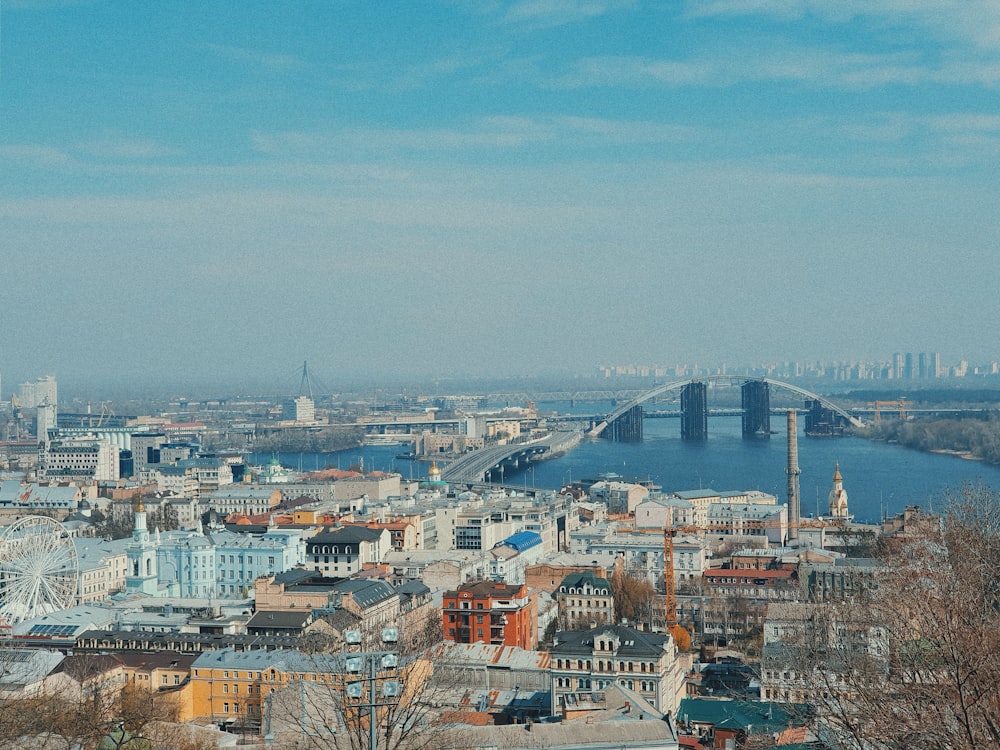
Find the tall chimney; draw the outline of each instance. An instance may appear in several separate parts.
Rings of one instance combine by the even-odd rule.
[[[787,441],[788,465],[786,470],[787,478],[788,518],[789,528],[788,539],[793,540],[798,538],[798,530],[800,522],[800,490],[799,481],[800,471],[798,463],[797,436],[797,417],[795,409],[789,409],[787,413]]]

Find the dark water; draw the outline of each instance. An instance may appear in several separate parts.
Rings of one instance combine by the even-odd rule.
[[[740,417],[719,417],[709,419],[709,439],[701,445],[681,442],[679,419],[645,419],[643,442],[630,444],[599,440],[585,441],[565,456],[536,464],[527,470],[506,472],[506,484],[554,489],[571,481],[594,477],[601,472],[615,472],[627,478],[650,479],[667,491],[709,488],[719,491],[757,489],[776,495],[781,503],[786,500],[786,451],[785,419],[772,418],[772,429],[778,431],[767,441],[743,441]],[[922,453],[858,438],[808,438],[801,434],[802,423],[799,419],[799,450],[800,484],[803,516],[818,511],[824,513],[835,467],[839,461],[851,511],[858,520],[878,521],[880,510],[886,514],[900,513],[905,505],[939,506],[947,492],[959,490],[964,483],[980,481],[1000,490],[1000,468],[949,456]],[[367,447],[328,454],[281,454],[279,460],[287,468],[308,470],[333,466],[346,469],[363,457],[366,470],[397,471],[405,477],[424,477],[429,465],[395,458],[408,447]],[[264,464],[271,456],[258,456],[253,459]],[[581,408],[599,411],[591,404]]]

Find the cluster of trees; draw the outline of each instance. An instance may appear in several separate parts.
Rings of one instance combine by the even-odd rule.
[[[971,750],[1000,746],[1000,496],[990,488],[969,485],[951,497],[942,518],[928,518],[903,537],[887,540],[882,551],[882,568],[873,585],[852,600],[828,607],[800,643],[802,660],[798,670],[824,725],[830,729],[839,747],[857,750]]]
[[[121,539],[131,537],[134,527],[134,511],[125,512],[117,511],[113,505],[107,516],[97,509],[92,512],[92,518],[96,524],[96,536],[112,539]],[[151,530],[156,529],[163,531],[175,530],[179,528],[179,519],[176,509],[169,503],[164,502],[154,509],[147,512],[147,528]]]
[[[361,446],[365,429],[351,425],[332,425],[312,430],[277,430],[259,433],[254,440],[253,447],[254,452],[328,452]]]
[[[882,424],[869,430],[869,436],[875,439],[894,441],[905,447],[926,451],[952,451],[966,454],[994,465],[1000,465],[1000,418],[984,419],[918,419],[906,421],[894,420],[883,420]]]
[[[178,708],[172,694],[153,691],[131,685],[102,690],[100,685],[86,687],[70,682],[69,689],[65,686],[21,697],[7,697],[0,701],[0,750],[12,750],[29,747],[45,750],[205,750],[213,746],[206,737],[200,738],[185,725],[178,723]],[[89,665],[76,661],[70,669],[74,678],[85,680],[96,675],[79,674]]]

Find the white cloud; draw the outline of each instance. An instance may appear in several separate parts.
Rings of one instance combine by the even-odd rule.
[[[244,65],[252,65],[273,71],[282,72],[303,68],[307,65],[302,59],[296,56],[284,54],[269,53],[258,50],[229,45],[215,44],[204,44],[206,49],[224,59]]]
[[[1000,14],[995,0],[689,0],[686,6],[686,16],[690,18],[764,16],[780,21],[793,21],[811,17],[829,23],[839,24],[860,20],[882,29],[905,28],[918,28],[930,38],[964,42],[979,48],[995,50],[1000,48]]]
[[[509,8],[504,16],[506,22],[514,24],[524,24],[537,27],[547,27],[567,24],[633,8],[635,3],[630,0],[518,0]]]
[[[805,84],[827,89],[865,90],[891,85],[916,86],[926,84],[1000,86],[1000,63],[985,65],[949,58],[931,63],[919,50],[862,53],[827,47],[773,45],[759,39],[756,44],[717,50],[717,54],[707,53],[691,60],[675,60],[628,56],[610,56],[583,58],[575,62],[568,71],[553,75],[546,84],[553,88],[616,87],[659,87],[728,86],[749,82],[779,81]]]
[[[74,165],[75,161],[69,154],[62,150],[53,147],[31,144],[10,144],[8,145],[0,145],[0,158],[41,167],[64,167]]]
[[[73,146],[74,150],[90,156],[106,160],[136,160],[157,158],[180,155],[182,152],[151,139],[129,137],[112,132],[106,132],[99,137],[91,140],[80,142]]]

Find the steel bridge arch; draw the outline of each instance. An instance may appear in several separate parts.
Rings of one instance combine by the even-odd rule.
[[[752,381],[763,382],[776,387],[784,389],[805,397],[819,401],[822,405],[843,417],[854,427],[863,427],[863,422],[843,408],[826,398],[820,395],[789,383],[768,378],[743,377],[728,375],[710,375],[712,376],[693,377],[667,383],[654,388],[618,407],[587,433],[590,436],[599,436],[607,426],[632,408],[671,390],[678,389],[695,382],[728,382],[735,385]]]

